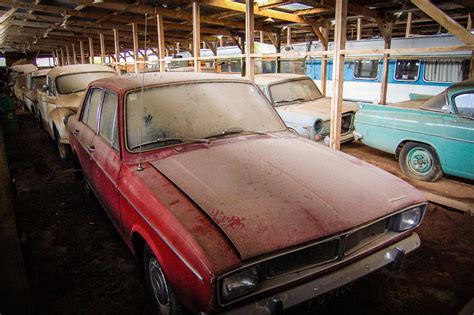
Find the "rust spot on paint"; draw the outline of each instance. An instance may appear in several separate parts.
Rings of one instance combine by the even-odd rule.
[[[170,207],[171,206],[178,204],[180,201],[177,199],[174,200],[169,203]]]
[[[216,223],[224,228],[231,228],[231,229],[235,228],[244,227],[245,226],[244,222],[245,218],[234,216],[229,216],[225,215],[222,211],[216,210],[218,211],[213,211],[211,214],[212,218],[214,219]]]

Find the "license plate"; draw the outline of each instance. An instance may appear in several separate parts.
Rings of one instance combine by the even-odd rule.
[[[340,297],[344,295],[348,292],[352,290],[353,284],[352,282],[343,285],[333,290],[319,296],[310,302],[310,307],[311,307],[324,304],[329,303],[336,300]]]

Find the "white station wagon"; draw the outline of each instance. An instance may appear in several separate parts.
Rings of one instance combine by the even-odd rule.
[[[302,136],[315,141],[323,141],[328,144],[330,129],[331,99],[323,96],[313,80],[304,75],[279,73],[277,74],[261,74],[255,76],[255,82],[261,89],[280,115],[288,127],[293,128]],[[355,103],[344,101],[342,109],[341,136],[341,142],[353,141],[354,115],[358,108]]]

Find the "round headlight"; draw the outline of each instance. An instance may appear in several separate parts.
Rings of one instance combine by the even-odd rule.
[[[323,127],[323,121],[321,119],[317,119],[314,124],[314,127],[315,133],[318,133],[322,131]]]
[[[400,232],[405,231],[416,226],[420,222],[422,215],[422,211],[421,207],[416,207],[398,214],[395,217],[393,228],[394,231]]]
[[[258,268],[256,266],[249,268],[245,269],[223,278],[222,283],[221,289],[222,297],[226,300],[232,300],[254,291],[257,287],[259,281]]]

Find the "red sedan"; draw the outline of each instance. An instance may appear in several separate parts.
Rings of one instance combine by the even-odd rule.
[[[248,81],[215,74],[168,73],[147,75],[142,89],[142,78],[108,78],[91,83],[80,109],[67,123],[74,155],[81,166],[86,183],[94,192],[131,250],[143,263],[147,283],[157,309],[164,314],[176,314],[186,309],[204,313],[223,312],[245,314],[267,314],[276,313],[326,293],[384,266],[397,267],[403,256],[420,246],[420,240],[414,229],[420,224],[426,208],[426,201],[422,194],[400,179],[355,158],[300,137],[288,129],[257,87]]]

